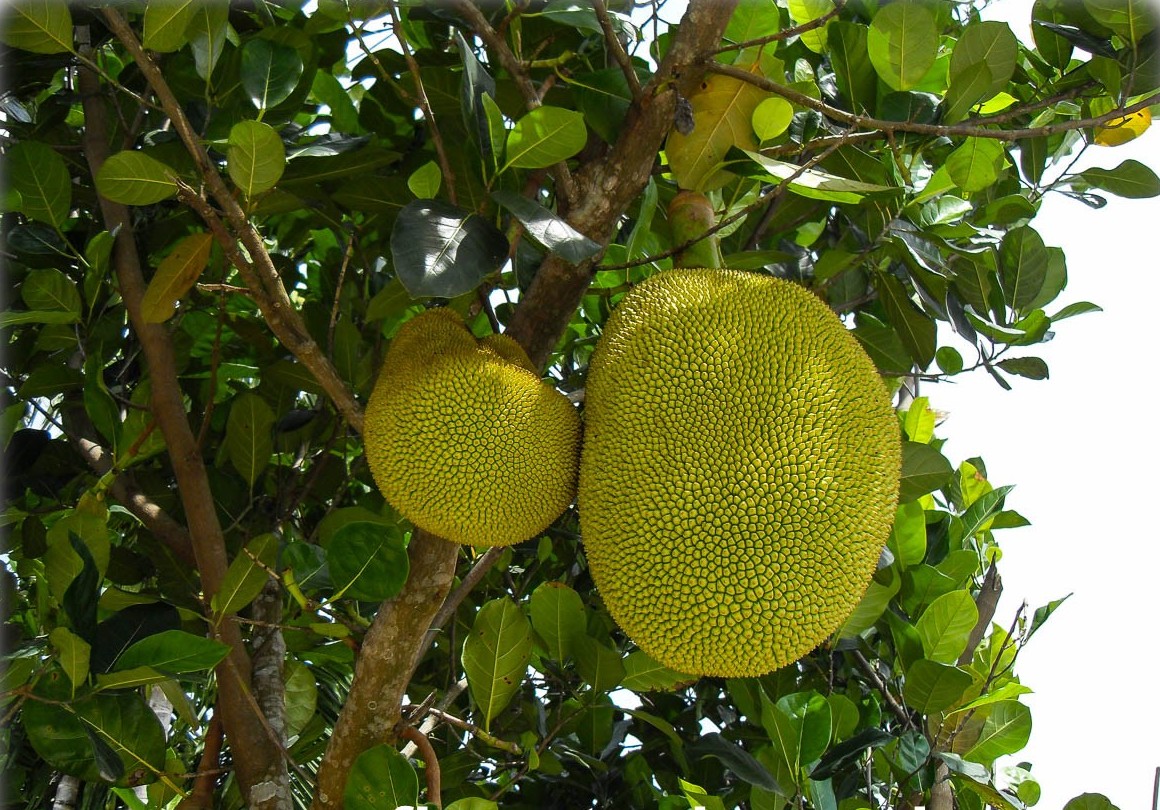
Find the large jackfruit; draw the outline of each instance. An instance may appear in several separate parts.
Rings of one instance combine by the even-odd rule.
[[[583,538],[592,575],[613,618],[639,647],[665,665],[686,673],[730,677],[763,675],[798,659],[838,628],[863,595],[891,529],[900,477],[900,435],[888,392],[867,355],[834,314],[808,291],[787,281],[730,270],[698,269],[661,273],[636,286],[612,313],[591,360],[586,391],[586,422],[578,500]]]
[[[391,344],[365,412],[364,433],[365,451],[372,475],[387,501],[418,527],[458,543],[482,546],[501,546],[527,540],[543,530],[568,507],[575,494],[580,425],[578,414],[567,398],[541,380],[520,344],[505,335],[493,335],[477,341],[454,310],[436,309],[424,312],[403,325]]]

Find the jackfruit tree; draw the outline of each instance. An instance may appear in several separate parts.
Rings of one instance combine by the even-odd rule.
[[[1108,198],[1160,196],[1154,169],[1116,152],[1148,131],[1160,100],[1160,39],[1153,10],[1137,0],[1036,0],[1013,28],[976,0],[692,0],[677,2],[283,0],[232,5],[161,0],[109,5],[13,0],[0,20],[5,300],[0,302],[3,472],[3,806],[111,808],[682,808],[1027,808],[1046,789],[1020,755],[1033,729],[1016,665],[1022,649],[1062,602],[1000,609],[1001,538],[1036,529],[981,458],[946,457],[938,385],[966,374],[988,375],[1014,397],[1049,376],[1036,347],[1098,305],[1069,298],[1067,260],[1032,224],[1046,195],[1065,195],[1097,220]],[[1114,807],[1094,783],[1068,810]]]

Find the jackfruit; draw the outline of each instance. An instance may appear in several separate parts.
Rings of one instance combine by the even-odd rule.
[[[389,347],[364,417],[364,449],[373,478],[387,501],[415,525],[450,541],[477,546],[502,546],[524,541],[544,530],[574,500],[581,424],[576,410],[566,397],[541,380],[523,349],[512,338],[498,334],[477,341],[456,312],[445,308],[425,311],[403,325]]]
[[[837,629],[863,596],[891,530],[900,478],[901,437],[887,390],[873,364],[836,315],[806,289],[783,280],[733,270],[693,269],[659,273],[634,287],[612,313],[591,359],[586,389],[585,429],[578,499],[582,534],[591,573],[611,616],[640,648],[667,667],[690,674],[736,677],[763,675],[801,658]]]

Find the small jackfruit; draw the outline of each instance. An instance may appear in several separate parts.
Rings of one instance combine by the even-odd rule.
[[[386,500],[415,525],[450,541],[479,546],[502,546],[524,541],[541,532],[569,506],[575,494],[580,425],[576,410],[566,397],[541,380],[523,349],[512,338],[498,334],[477,341],[456,312],[445,308],[426,311],[405,323],[391,343],[364,416],[365,451],[371,473]]]
[[[663,272],[637,285],[612,312],[591,360],[586,389],[585,431],[578,498],[583,539],[593,579],[612,617],[639,647],[666,666],[690,674],[739,677],[764,675],[802,657],[838,628],[862,597],[892,527],[900,476],[900,433],[887,390],[866,353],[834,314],[810,292],[787,281],[732,270],[698,269]]]

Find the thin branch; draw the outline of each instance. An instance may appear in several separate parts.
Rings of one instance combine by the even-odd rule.
[[[442,627],[454,614],[460,604],[502,555],[505,549],[501,547],[492,547],[477,559],[472,568],[455,589],[446,598],[436,614],[432,619],[424,639],[422,646],[424,650],[429,647]]]
[[[404,739],[415,745],[425,764],[425,769],[427,800],[437,808],[442,808],[441,791],[441,772],[437,755],[428,737],[417,728],[410,726],[406,726],[399,731],[400,738]]]
[[[1006,117],[997,119],[989,116],[974,118],[971,124],[939,125],[904,121],[893,121],[859,116],[805,95],[764,77],[736,67],[711,61],[705,66],[708,71],[747,82],[766,91],[780,96],[796,104],[816,111],[831,119],[857,128],[878,130],[884,132],[908,132],[938,137],[976,137],[1007,141],[1014,141],[1102,125],[1114,119],[1123,117],[1160,102],[1160,92],[1155,93],[1131,105],[1091,118],[1070,120],[1034,128],[992,129],[986,125],[1003,121]]]
[[[616,61],[620,66],[628,83],[633,100],[639,100],[642,96],[642,89],[639,81],[630,59],[614,29],[606,6],[603,0],[593,0],[593,8],[603,31],[605,40]]]
[[[839,14],[845,5],[847,0],[835,0],[834,8],[817,18],[763,37],[721,47],[711,53],[713,55],[763,45],[773,42],[785,40],[824,26]]]
[[[915,728],[913,720],[903,706],[891,695],[886,684],[868,660],[859,651],[855,650],[851,653],[857,665],[883,697],[888,707],[906,728],[911,729]]]
[[[335,288],[334,300],[329,319],[327,335],[327,356],[333,360],[335,330],[339,316],[342,297],[342,288],[345,280],[345,276],[352,258],[355,239],[353,231],[349,238],[340,268]]]
[[[278,338],[313,375],[354,430],[362,432],[363,410],[350,390],[309,333],[286,291],[262,238],[225,184],[217,167],[212,162],[158,66],[149,56],[119,11],[106,7],[102,11],[110,29],[126,48],[160,101],[174,128],[194,160],[201,178],[220,207],[235,235],[245,247],[252,263],[254,283],[246,279],[267,323]]]
[[[506,751],[516,756],[522,756],[524,752],[521,746],[516,743],[501,739],[475,724],[461,719],[438,708],[431,707],[426,710],[428,715],[451,725],[469,732],[475,737],[486,744],[494,748]]]

